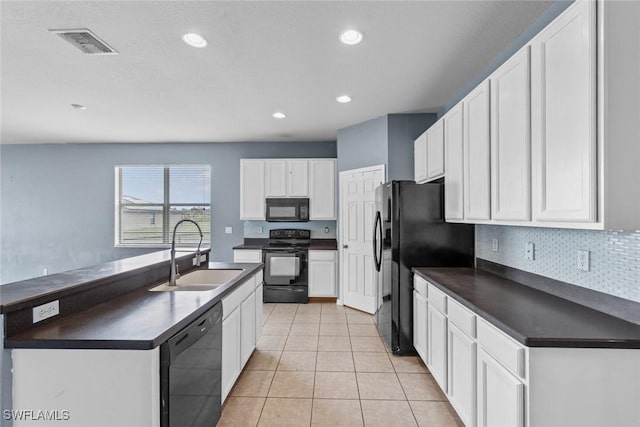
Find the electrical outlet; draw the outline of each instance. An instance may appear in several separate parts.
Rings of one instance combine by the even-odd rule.
[[[589,271],[590,269],[590,262],[589,258],[590,252],[586,250],[578,250],[577,253],[577,269],[583,271]]]
[[[261,226],[260,225],[257,229],[258,233],[261,234],[263,233],[263,227]]]
[[[42,270],[42,276],[44,276],[48,275],[48,268],[44,267]]]
[[[535,247],[534,243],[530,242],[527,242],[525,250],[525,259],[533,261],[535,258]]]
[[[57,315],[59,314],[59,300],[55,300],[45,304],[32,308],[33,320],[34,324],[38,322]]]
[[[325,227],[324,229],[324,233],[327,234],[329,233],[329,227]]]
[[[492,252],[498,252],[499,250],[499,243],[498,239],[494,239],[496,238],[492,239]]]

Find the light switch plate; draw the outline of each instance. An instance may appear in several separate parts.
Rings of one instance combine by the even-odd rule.
[[[59,300],[55,300],[45,304],[32,308],[33,314],[33,322],[34,324],[38,322],[57,315],[59,314]]]
[[[225,228],[225,233],[228,234],[232,234],[232,227],[228,226],[226,227]]]
[[[496,238],[492,239],[492,252],[498,252],[499,250],[499,244],[498,239],[494,239]]]

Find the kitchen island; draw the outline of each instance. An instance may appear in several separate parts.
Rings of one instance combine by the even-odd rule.
[[[224,309],[222,363],[225,367],[222,381],[229,390],[255,346],[261,324],[262,304],[261,298],[262,264],[219,263],[206,261],[199,267],[192,251],[175,258],[184,278],[199,270],[234,270],[235,277],[203,290],[151,291],[155,287],[169,280],[169,251],[156,253],[3,286],[1,311],[5,316],[5,348],[10,349],[13,363],[13,411],[48,411],[49,415],[67,417],[57,423],[66,426],[161,426],[161,363],[160,346],[221,301]],[[31,416],[20,420],[14,418],[14,426],[42,425],[41,420]],[[39,307],[50,307],[55,300],[58,304],[53,316],[36,322],[42,316]],[[225,331],[225,322],[231,327]]]

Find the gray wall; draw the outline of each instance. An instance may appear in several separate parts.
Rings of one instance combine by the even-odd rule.
[[[337,172],[383,164],[387,165],[387,139],[388,135],[387,126],[387,116],[382,116],[346,128],[340,129],[337,136]]]
[[[436,121],[437,117],[436,114],[389,114],[388,119],[388,180],[414,180],[414,148],[413,141]]]
[[[239,218],[239,166],[241,158],[296,157],[336,157],[336,142],[323,142],[295,143],[286,142],[199,144],[72,144],[50,145],[0,145],[1,182],[0,227],[1,243],[0,266],[0,284],[42,275],[43,267],[48,269],[49,274],[137,255],[152,251],[147,249],[114,248],[114,166],[120,164],[211,164],[212,260],[232,261],[232,246],[242,243],[244,224]],[[233,226],[233,234],[224,234],[224,226]]]

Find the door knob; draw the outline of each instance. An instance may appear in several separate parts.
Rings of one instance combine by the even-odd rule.
[[[342,245],[342,248],[346,249],[347,247],[348,249],[348,245]]]

